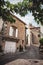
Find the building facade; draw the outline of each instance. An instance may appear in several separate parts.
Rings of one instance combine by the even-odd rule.
[[[28,43],[29,45],[34,44],[35,44],[39,45],[40,33],[40,27],[35,27],[31,25],[33,24],[29,24],[29,30],[28,39]]]
[[[18,49],[19,51],[19,48],[20,44],[23,48],[24,51],[26,39],[26,24],[17,17],[14,15],[12,15],[15,20],[15,22],[13,23],[11,23],[7,21],[6,22],[4,25],[5,29],[4,27],[3,39],[2,44],[1,42],[2,48],[4,51],[4,53],[14,52]]]
[[[43,37],[43,26],[40,22],[39,24],[40,28],[40,33],[42,39]]]

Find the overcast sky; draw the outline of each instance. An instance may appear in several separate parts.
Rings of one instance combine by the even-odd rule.
[[[32,17],[32,13],[28,12],[27,16],[26,14],[25,17],[21,17],[20,15],[15,13],[16,16],[22,20],[27,24],[31,23],[35,26],[39,25],[35,22],[33,15]],[[22,0],[9,0],[10,2],[14,4],[20,2],[24,1]]]

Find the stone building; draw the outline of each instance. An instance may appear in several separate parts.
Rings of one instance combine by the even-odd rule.
[[[40,33],[40,27],[35,27],[31,24],[29,24],[29,30],[28,39],[28,43],[29,45],[34,44],[35,44],[39,45]]]
[[[43,26],[40,22],[39,24],[40,28],[40,33],[42,39],[43,37]]]
[[[26,39],[26,31],[27,27],[26,29],[26,23],[25,23],[17,17],[14,15],[12,15],[15,20],[15,23],[11,23],[7,21],[6,22],[4,25],[5,29],[4,27],[3,39],[2,44],[1,42],[2,48],[4,51],[4,53],[7,53],[12,52],[10,53],[14,52],[13,53],[18,49],[19,49],[20,44],[23,48],[24,51]]]

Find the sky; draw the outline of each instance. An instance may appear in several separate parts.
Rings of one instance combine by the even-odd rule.
[[[30,13],[29,11],[27,15],[24,16],[26,17],[21,17],[20,15],[15,13],[14,15],[15,15],[22,20],[23,20],[28,26],[30,22],[33,26],[39,26],[35,21],[33,15],[32,17],[32,12]],[[16,3],[21,2],[24,0],[7,0],[14,4],[18,4]]]
[[[34,16],[33,18],[32,13],[28,12],[27,16],[26,14],[25,17],[21,17],[20,15],[15,13],[14,15],[15,15],[22,20],[28,25],[29,25],[29,23],[33,24],[34,26],[38,26],[34,19]]]

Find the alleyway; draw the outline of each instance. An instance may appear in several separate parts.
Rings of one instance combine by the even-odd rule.
[[[4,64],[12,61],[18,59],[34,59],[43,60],[43,54],[40,54],[39,52],[39,48],[35,46],[31,45],[31,47],[26,49],[28,50],[24,51],[26,52],[20,53],[20,52],[13,54],[6,54],[0,57],[0,65],[4,65]]]

